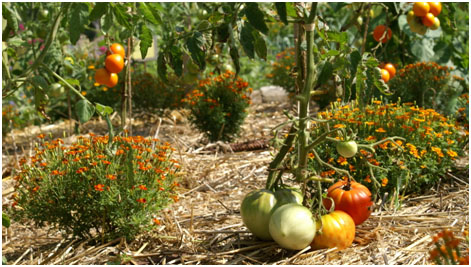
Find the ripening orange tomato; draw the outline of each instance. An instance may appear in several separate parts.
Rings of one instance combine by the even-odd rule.
[[[386,25],[379,25],[374,29],[373,34],[373,38],[378,42],[386,43],[392,36],[392,32],[390,28],[385,26]],[[383,35],[386,30],[387,30],[387,34],[383,37]]]
[[[121,44],[117,43],[113,43],[110,47],[110,49],[113,55],[114,54],[118,54],[122,56],[124,60],[125,56],[125,50],[123,46]]]
[[[121,72],[124,67],[124,58],[119,54],[112,54],[108,56],[107,56],[105,60],[105,67],[109,72],[113,73],[117,73]]]
[[[428,3],[426,2],[415,2],[413,7],[413,11],[415,15],[421,17],[427,15],[427,14],[430,10],[430,7]]]
[[[442,5],[441,2],[428,2],[430,8],[429,12],[432,13],[435,17],[439,15],[440,14],[442,9]]]
[[[118,74],[114,73],[110,73],[110,75],[108,83],[104,84],[109,88],[111,88],[117,85],[118,83]]]
[[[387,83],[389,81],[390,77],[390,76],[389,72],[385,69],[381,69],[381,76],[385,83]]]
[[[389,63],[388,63],[382,68],[386,69],[389,72],[390,78],[391,79],[395,76],[396,72],[396,70],[393,64]]]
[[[94,76],[96,82],[100,84],[104,85],[108,83],[110,79],[110,74],[106,69],[102,68],[98,69],[97,69]]]
[[[425,26],[430,27],[434,25],[435,20],[435,16],[431,13],[427,13],[426,15],[422,17],[422,22]]]

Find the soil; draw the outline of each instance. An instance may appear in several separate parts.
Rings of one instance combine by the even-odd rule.
[[[207,144],[203,135],[193,128],[185,118],[187,111],[172,111],[161,117],[154,114],[136,114],[131,134],[156,137],[169,142],[177,149],[175,156],[182,166],[179,195],[180,201],[165,209],[160,218],[162,223],[157,229],[140,235],[132,243],[120,238],[105,244],[94,244],[88,240],[69,240],[62,238],[60,232],[50,230],[46,227],[36,227],[31,223],[21,224],[14,221],[9,229],[2,227],[2,253],[10,264],[258,264],[431,264],[428,258],[432,237],[444,229],[450,229],[464,241],[461,234],[469,225],[469,188],[467,164],[468,158],[462,158],[458,164],[464,171],[451,174],[450,179],[420,196],[408,196],[403,202],[400,210],[394,210],[393,206],[376,203],[374,212],[368,220],[357,227],[353,246],[339,252],[334,249],[291,251],[280,248],[276,243],[257,240],[243,225],[239,211],[240,203],[245,194],[255,189],[264,187],[268,165],[272,159],[274,151],[270,148],[248,151],[233,152],[223,143]],[[2,149],[2,195],[3,205],[11,204],[9,197],[13,190],[11,172],[21,155],[30,153],[35,136],[41,133],[63,138],[66,143],[72,143],[77,137],[73,132],[73,124],[67,121],[14,131],[3,138]],[[271,139],[274,127],[285,121],[283,110],[290,108],[288,104],[267,103],[252,105],[237,142]],[[106,134],[106,122],[99,120],[93,120],[80,126],[81,133]],[[469,247],[467,242],[460,242],[464,250]],[[117,125],[120,117],[115,116],[112,121]]]

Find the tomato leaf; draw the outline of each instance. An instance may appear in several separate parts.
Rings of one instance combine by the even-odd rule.
[[[129,14],[128,14],[125,6],[119,5],[113,5],[113,9],[112,9],[116,19],[120,25],[121,25],[127,28],[127,29],[131,29],[131,25],[130,22],[131,18]]]
[[[350,60],[351,64],[350,65],[352,76],[352,77],[355,76],[357,68],[358,65],[361,59],[361,56],[358,50],[354,50],[350,55]]]
[[[287,10],[286,3],[284,2],[276,2],[275,5],[275,7],[279,16],[281,21],[286,25],[288,25],[287,16]]]
[[[108,12],[102,19],[101,27],[101,31],[105,34],[109,32],[109,31],[113,25],[113,14],[112,12]]]
[[[140,50],[142,59],[145,59],[149,46],[150,48],[153,42],[153,39],[151,30],[144,24],[141,25],[139,36],[140,42],[139,47],[140,45]]]
[[[6,4],[2,3],[2,15],[7,21],[7,27],[2,34],[4,39],[7,39],[11,30],[15,31],[14,32],[18,31],[18,27],[19,27],[18,23],[17,18],[15,15],[15,11],[11,9]]]
[[[327,36],[330,41],[336,42],[342,44],[346,44],[348,41],[348,36],[347,32],[339,32],[327,31]]]
[[[253,31],[253,32],[255,36],[255,51],[257,55],[261,58],[265,60],[267,60],[267,46],[265,41],[263,37],[257,31]]]
[[[201,32],[194,32],[192,36],[187,39],[186,45],[191,54],[191,57],[195,63],[199,66],[200,70],[204,70],[206,66],[205,55],[205,53],[203,49],[204,47],[204,38]]]
[[[88,5],[84,3],[73,3],[71,7],[71,11],[69,15],[69,28],[70,40],[72,44],[76,44],[80,37],[80,34],[84,32],[85,27],[88,23],[89,12],[88,9]]]
[[[100,18],[107,12],[109,4],[105,2],[97,2],[91,12],[89,18],[90,21],[94,21]]]
[[[182,52],[178,47],[174,46],[171,48],[170,55],[170,61],[172,68],[177,76],[181,76],[183,72],[183,67]]]
[[[78,118],[81,123],[84,123],[90,120],[90,119],[93,115],[95,111],[95,107],[87,100],[82,99],[78,101],[75,106],[75,111]]]
[[[244,9],[246,15],[249,22],[254,28],[263,33],[266,34],[268,33],[268,28],[264,20],[264,13],[259,9],[258,4],[253,2],[248,2],[250,3],[246,3],[246,7]]]
[[[141,2],[139,4],[139,8],[138,8],[140,12],[143,16],[146,21],[155,25],[159,24],[161,21],[160,16],[156,12],[157,18],[151,10],[151,7],[146,4],[147,3]]]
[[[324,64],[316,84],[317,85],[315,86],[324,84],[331,78],[332,78],[333,71],[333,67],[331,62],[328,61]]]
[[[253,31],[253,27],[249,25],[251,24],[245,23],[240,33],[240,43],[241,43],[244,50],[244,51],[249,58],[253,59],[255,55],[254,49],[254,45],[255,39],[252,33]]]
[[[235,67],[236,71],[236,76],[239,73],[240,69],[239,54],[238,50],[235,46],[231,46],[230,49],[230,55]]]
[[[167,82],[168,81],[166,75],[167,71],[167,67],[165,57],[165,52],[163,51],[159,51],[158,57],[157,60],[157,70],[160,78],[165,82]]]
[[[111,115],[113,112],[113,108],[97,103],[95,106],[98,114],[103,117],[106,115]]]

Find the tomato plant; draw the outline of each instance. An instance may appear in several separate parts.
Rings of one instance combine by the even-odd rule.
[[[328,188],[327,193],[327,198],[323,200],[324,205],[326,209],[330,209],[332,205],[332,200],[329,198],[332,198],[335,205],[335,210],[339,210],[343,211],[347,213],[351,216],[357,226],[362,223],[369,217],[371,213],[370,207],[374,204],[371,200],[371,193],[368,188],[361,184],[354,181],[349,182],[347,181],[341,180]]]
[[[312,241],[316,233],[316,223],[310,210],[302,205],[294,203],[290,203],[276,209],[270,218],[269,223],[269,231],[274,240],[281,246],[284,248],[294,250],[301,250],[308,246]]]
[[[355,235],[355,224],[352,218],[346,213],[342,211],[335,211],[328,214],[322,216],[320,221],[318,221],[317,226],[319,230],[311,244],[311,247],[315,249],[330,248],[336,247],[340,250],[349,247],[352,243],[354,239]]]

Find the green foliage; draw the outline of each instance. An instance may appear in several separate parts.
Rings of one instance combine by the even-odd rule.
[[[158,77],[149,73],[144,72],[134,75],[132,83],[133,87],[133,107],[137,109],[150,110],[157,110],[159,113],[165,109],[174,109],[182,107],[182,99],[184,99],[186,92],[185,82],[180,78],[174,75],[168,77],[168,82],[164,82]]]
[[[369,187],[373,192],[382,194],[388,192],[390,198],[397,201],[402,194],[419,193],[437,184],[447,171],[454,166],[454,160],[463,155],[465,146],[468,141],[468,133],[464,126],[453,119],[445,117],[434,110],[421,108],[414,106],[410,103],[400,103],[384,104],[376,100],[366,106],[363,113],[356,104],[341,106],[336,102],[331,110],[319,113],[319,119],[327,119],[331,129],[344,128],[357,134],[356,140],[359,145],[359,152],[355,157],[346,159],[338,155],[334,145],[328,141],[317,147],[317,153],[335,167],[349,171],[355,179]],[[317,171],[321,177],[330,177],[341,178],[345,175],[326,168],[319,165],[314,156],[310,161],[310,168]],[[396,144],[389,141],[375,146],[375,154],[360,145],[365,144],[373,144],[389,136],[400,136],[407,139],[403,142],[397,139]],[[317,136],[326,130],[319,122],[312,130]],[[373,172],[369,170],[368,165],[378,166],[385,169],[375,168]]]
[[[395,93],[389,97],[392,101],[396,101],[400,98],[404,102],[414,102],[421,107],[435,109],[443,114],[451,115],[456,112],[458,98],[463,92],[463,88],[459,81],[463,81],[463,78],[450,74],[452,67],[441,66],[434,62],[421,62],[413,64],[409,64],[402,69],[398,70],[394,78],[389,81],[389,86]]]
[[[224,73],[219,75],[210,75],[206,78],[199,81],[198,87],[188,94],[184,101],[188,104],[191,111],[190,121],[202,132],[206,135],[211,142],[219,140],[226,141],[230,141],[237,135],[246,116],[246,109],[250,103],[250,98],[248,94],[253,89],[248,87],[249,84],[229,70]]]
[[[78,141],[69,146],[63,145],[63,140],[41,141],[35,148],[36,153],[28,160],[22,159],[20,164],[21,168],[15,175],[16,184],[13,204],[9,212],[15,220],[30,219],[40,226],[49,225],[63,231],[65,235],[71,234],[79,238],[89,238],[98,235],[107,240],[122,236],[131,239],[143,229],[150,229],[155,225],[157,213],[173,200],[177,200],[174,190],[177,185],[174,176],[175,170],[179,168],[176,161],[171,158],[172,149],[167,143],[163,144],[156,140],[146,139],[140,136],[128,137],[116,137],[108,144],[108,136],[92,136],[90,137],[79,137]]]

